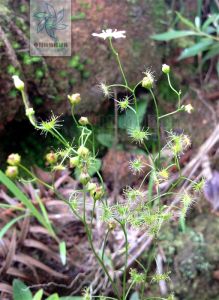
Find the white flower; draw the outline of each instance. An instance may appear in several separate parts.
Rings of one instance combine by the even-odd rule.
[[[14,82],[15,87],[19,90],[21,91],[24,90],[24,83],[17,75],[13,75],[12,78]]]
[[[108,29],[106,30],[102,30],[102,32],[100,33],[92,33],[92,36],[99,37],[99,38],[103,38],[104,40],[108,38],[113,38],[117,39],[122,38],[126,38],[126,34],[125,36],[126,31],[117,31],[117,29],[116,29],[113,31],[112,29]]]
[[[192,105],[190,104],[188,104],[184,106],[184,110],[188,113],[191,114],[194,109]]]

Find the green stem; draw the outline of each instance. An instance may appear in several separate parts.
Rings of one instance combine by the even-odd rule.
[[[92,228],[90,230],[86,220],[86,210],[85,212],[86,206],[86,192],[84,188],[83,193],[83,205],[84,209],[83,214],[83,222],[90,246],[95,257],[100,265],[103,269],[108,278],[112,285],[112,287],[114,291],[118,298],[119,298],[119,293],[117,288],[106,267],[103,261],[99,256],[96,251],[94,247],[92,237],[92,232],[91,234]]]
[[[179,92],[172,86],[169,74],[167,74],[168,81],[169,85],[173,92],[177,94],[178,98],[178,110],[180,108],[181,104],[181,94],[180,90]]]
[[[177,108],[177,110],[167,114],[160,116],[159,119],[161,119],[175,114],[181,111],[180,107],[178,110]]]
[[[101,257],[102,261],[104,261],[104,257],[106,245],[108,236],[111,230],[112,229],[108,229],[104,239],[102,253]]]
[[[52,190],[53,190],[53,187],[49,185],[37,177],[30,171],[24,166],[21,164],[17,165],[22,169],[35,180],[37,181],[46,187]]]
[[[125,261],[123,273],[123,298],[121,299],[125,300],[126,298],[126,275],[127,271],[128,257],[128,240],[126,228],[126,225],[125,225],[121,222],[118,220],[117,221],[121,226],[122,230],[124,234],[125,240]]]
[[[159,159],[158,161],[158,165],[160,165],[161,149],[160,131],[160,125],[159,116],[159,112],[157,102],[154,94],[151,88],[150,90],[149,90],[152,96],[154,102],[156,113],[157,124],[157,128],[158,144],[158,155]]]
[[[112,43],[112,38],[109,38],[110,44],[111,49],[117,60],[122,76],[126,87],[128,87],[128,83],[124,72],[122,66],[120,59],[119,54],[115,49]]]

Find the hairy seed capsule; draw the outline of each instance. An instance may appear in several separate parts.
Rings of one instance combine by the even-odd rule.
[[[20,155],[16,153],[17,154],[11,154],[8,156],[7,163],[12,166],[16,166],[19,165],[21,160],[21,156]]]
[[[90,177],[88,173],[81,173],[81,174],[79,178],[80,183],[84,185],[85,185],[90,181]]]
[[[89,149],[82,145],[82,147],[81,145],[77,151],[78,155],[83,158],[87,158],[88,157],[90,152]]]
[[[98,187],[97,186],[95,183],[89,183],[87,187],[87,190],[90,192]]]
[[[169,74],[170,72],[170,66],[166,64],[163,64],[162,67],[162,72],[166,74]]]
[[[70,100],[71,105],[76,105],[80,103],[81,101],[81,97],[79,93],[74,93],[76,94],[68,95],[69,102]]]
[[[102,187],[101,185],[101,187],[97,187],[90,192],[92,193],[90,193],[93,198],[95,201],[99,200],[103,197],[104,193],[104,191]]]
[[[55,164],[57,161],[58,157],[56,153],[51,152],[47,154],[46,155],[46,159],[47,163],[51,164]]]
[[[69,161],[70,165],[70,168],[74,168],[78,166],[80,161],[80,160],[79,156],[74,156],[76,157],[70,157]]]
[[[18,173],[18,167],[16,166],[8,166],[5,172],[6,176],[7,176],[12,179],[15,179],[18,175],[19,171]]]
[[[81,117],[78,122],[79,122],[80,125],[85,126],[89,124],[89,121],[87,117]]]

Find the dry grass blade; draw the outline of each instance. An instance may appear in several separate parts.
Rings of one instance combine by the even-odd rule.
[[[25,265],[35,267],[44,271],[52,276],[53,276],[60,279],[68,279],[68,276],[65,275],[55,271],[46,265],[40,262],[34,258],[28,255],[24,254],[18,254],[14,256],[14,261],[19,262]]]
[[[9,267],[6,273],[9,275],[13,276],[15,278],[20,278],[24,280],[30,281],[30,274],[26,274],[22,271],[18,270],[18,269],[13,267]]]
[[[11,265],[13,261],[15,255],[16,245],[16,230],[13,230],[13,232],[10,244],[8,253],[3,266],[2,267],[0,271],[0,275],[1,274],[7,271],[7,270]]]
[[[30,224],[30,219],[28,215],[23,221],[21,227],[20,238],[19,236],[18,244],[23,244],[23,242],[26,238],[28,233]]]
[[[12,287],[9,285],[4,283],[0,283],[0,291],[3,292],[10,294],[14,293],[12,291]]]
[[[58,262],[60,262],[60,258],[58,254],[52,251],[49,247],[42,243],[36,240],[32,239],[26,239],[23,243],[24,246],[30,248],[34,248],[42,251],[45,252],[52,258]]]

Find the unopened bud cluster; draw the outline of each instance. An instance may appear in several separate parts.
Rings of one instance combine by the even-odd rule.
[[[16,153],[13,153],[9,155],[7,159],[7,162],[9,165],[6,170],[5,173],[9,178],[14,179],[18,176],[19,172],[18,167],[21,161],[21,157],[20,155]]]

